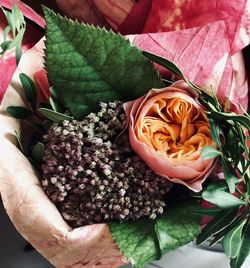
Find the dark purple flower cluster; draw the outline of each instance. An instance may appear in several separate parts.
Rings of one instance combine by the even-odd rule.
[[[130,219],[134,220],[144,216],[153,218],[162,213],[165,205],[164,201],[164,197],[170,190],[171,184],[163,178],[157,175],[146,166],[144,162],[137,157],[130,146],[127,131],[123,132],[126,125],[126,117],[121,102],[100,103],[101,108],[98,113],[92,113],[87,116],[81,121],[64,121],[60,124],[55,124],[50,127],[48,134],[44,137],[45,151],[43,158],[43,166],[42,185],[49,198],[55,203],[64,218],[71,226],[75,227],[93,223],[107,222],[112,220],[125,221]]]

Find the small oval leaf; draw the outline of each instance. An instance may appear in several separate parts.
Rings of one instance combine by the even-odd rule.
[[[216,205],[221,208],[239,207],[240,206],[245,204],[245,202],[236,197],[229,193],[222,191],[216,190],[218,191],[204,191],[202,194],[203,199],[212,203]]]
[[[225,235],[223,241],[223,246],[225,254],[229,257],[232,258],[236,257],[240,247],[242,240],[242,232],[245,222],[241,222],[240,224],[236,226]]]
[[[42,157],[44,153],[44,145],[40,142],[38,142],[34,147],[32,151],[32,158],[38,163],[40,163],[42,159]]]
[[[239,182],[238,181],[238,178],[236,173],[231,165],[226,158],[222,158],[222,167],[225,179],[225,180],[227,183],[230,193],[234,193],[235,191],[235,183]]]
[[[54,122],[57,123],[59,123],[65,120],[73,120],[74,118],[70,116],[64,114],[51,110],[50,110],[46,108],[40,108],[39,111],[42,115]]]
[[[34,82],[32,80],[29,76],[24,73],[20,73],[19,77],[25,94],[28,102],[29,102],[34,110],[36,109],[36,104],[37,94]]]
[[[218,151],[218,150],[211,146],[208,146],[204,147],[201,154],[203,159],[206,159],[204,160],[215,158],[222,155],[222,152]]]
[[[33,115],[33,113],[29,110],[23,107],[19,106],[10,106],[6,108],[6,112],[10,114],[13,117],[19,119],[24,119],[29,117]]]

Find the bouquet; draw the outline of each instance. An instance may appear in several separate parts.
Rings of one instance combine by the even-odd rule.
[[[72,21],[58,15],[44,7],[46,22],[46,41],[42,40],[32,49],[24,54],[15,75],[2,103],[1,126],[1,160],[1,195],[10,215],[20,232],[46,257],[57,267],[77,266],[86,267],[115,267],[130,262],[136,267],[141,267],[146,263],[159,258],[164,254],[186,244],[196,238],[196,243],[201,244],[212,236],[211,245],[222,241],[224,250],[231,260],[231,267],[240,267],[249,253],[249,151],[247,144],[250,125],[246,97],[241,95],[234,72],[227,39],[219,39],[226,34],[225,25],[221,22],[168,34],[129,35],[126,39],[120,35],[100,28]],[[209,53],[211,46],[219,48],[213,58]],[[200,228],[201,216],[213,217],[206,221]],[[201,67],[198,63],[207,59],[208,65]],[[176,52],[176,45],[181,40],[182,48]],[[240,87],[245,94],[246,80]],[[19,204],[13,207],[12,202]],[[19,152],[13,143],[19,147]]]

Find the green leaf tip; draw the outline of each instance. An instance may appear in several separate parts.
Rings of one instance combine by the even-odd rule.
[[[158,72],[150,61],[143,56],[141,51],[120,35],[107,30],[73,21],[56,14],[47,8],[44,8],[46,23],[46,54],[45,66],[47,70],[50,83],[55,89],[59,96],[63,104],[75,117],[80,118],[98,109],[98,105],[100,101],[107,102],[116,100],[127,101],[135,99],[143,95],[152,88],[160,88],[164,86]]]

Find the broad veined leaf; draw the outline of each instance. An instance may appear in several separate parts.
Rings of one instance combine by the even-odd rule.
[[[71,112],[75,116],[79,118],[97,109],[99,102],[102,101],[106,102],[118,99],[125,101],[136,99],[146,93],[149,89],[163,87],[164,85],[153,65],[148,59],[144,57],[139,49],[132,46],[128,40],[124,39],[121,35],[117,35],[110,31],[78,23],[64,18],[44,7],[45,18],[47,23],[46,28],[46,67],[50,84],[54,87],[63,103]]]
[[[198,235],[199,231],[200,216],[196,215],[193,215],[190,217],[192,210],[199,207],[197,202],[186,202],[182,204],[174,206],[174,207],[169,209],[165,214],[157,219],[156,224],[156,230],[159,241],[161,252],[163,254],[180,247],[192,241]]]
[[[160,257],[160,251],[155,230],[155,221],[146,219],[141,219],[134,222],[122,223],[123,224],[117,223],[110,223],[109,225],[113,238],[118,246],[121,252],[129,259],[133,266],[137,268],[141,267],[145,264]]]
[[[196,242],[198,245],[206,241],[208,238],[224,229],[227,226],[235,219],[238,210],[235,208],[231,209],[224,210],[217,214],[204,228],[198,236],[196,240]]]
[[[141,267],[145,264],[151,261],[159,258],[162,254],[166,253],[192,241],[199,232],[199,216],[195,215],[190,216],[191,210],[198,207],[198,202],[186,201],[183,203],[168,209],[165,214],[154,220],[144,219],[138,220],[134,222],[122,223],[110,223],[109,225],[113,238],[121,251],[135,267]]]

